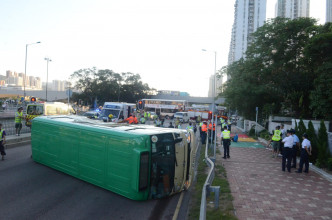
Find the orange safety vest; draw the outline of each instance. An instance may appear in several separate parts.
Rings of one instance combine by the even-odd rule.
[[[129,124],[132,124],[134,122],[134,118],[135,117],[131,116],[128,118],[124,120],[129,122]]]
[[[201,130],[204,132],[208,131],[207,130],[207,125],[205,124],[203,124]]]
[[[134,117],[133,119],[133,123],[135,124],[139,124],[138,123],[137,117]]]
[[[211,124],[210,122],[209,127],[209,128],[207,129],[212,130],[212,122]],[[213,125],[213,131],[215,131],[215,122]]]

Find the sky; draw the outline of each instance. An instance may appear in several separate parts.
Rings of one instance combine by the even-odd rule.
[[[47,64],[44,58],[48,57],[52,60],[49,64],[48,72],[49,82],[54,79],[63,80],[68,80],[71,74],[80,69],[96,67],[100,69],[110,69],[117,73],[128,72],[140,74],[143,82],[158,90],[173,90],[187,92],[192,96],[208,96],[209,78],[214,72],[215,51],[217,55],[217,69],[227,65],[231,31],[234,18],[234,0],[169,0],[165,1],[151,0],[24,0],[0,0],[0,75],[6,75],[7,70],[24,73],[26,45],[40,41],[41,43],[28,46],[26,75],[41,76],[42,82],[46,82]],[[311,0],[310,16],[320,19],[320,23],[325,22],[325,0]],[[267,0],[267,18],[274,18],[274,7],[276,0]]]

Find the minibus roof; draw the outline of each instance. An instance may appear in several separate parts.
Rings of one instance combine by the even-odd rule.
[[[106,131],[107,130],[118,131],[122,133],[123,132],[131,132],[129,133],[140,135],[140,134],[149,135],[165,133],[178,133],[182,130],[171,128],[163,128],[147,125],[129,125],[125,123],[120,123],[104,122],[100,120],[95,120],[87,118],[83,116],[69,115],[58,115],[56,116],[42,116],[35,119],[40,120],[45,120],[49,121],[51,118],[51,121],[56,122],[64,122],[70,124],[79,124],[83,126],[100,128]]]

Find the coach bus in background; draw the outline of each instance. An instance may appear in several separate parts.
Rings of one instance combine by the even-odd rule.
[[[108,123],[98,120],[92,120],[82,116],[46,116],[36,118],[33,122],[31,135],[32,157],[34,161],[50,167],[121,195],[133,200],[157,199],[169,196],[186,189],[191,185],[193,179],[197,146],[196,138],[193,132],[180,129],[161,128],[143,125],[127,125],[119,123]]]
[[[144,104],[144,111],[149,112],[155,112],[157,115],[167,119],[173,118],[175,113],[178,112],[185,112],[187,107],[188,107],[188,102],[185,100],[177,100],[157,99],[142,99],[142,100]]]

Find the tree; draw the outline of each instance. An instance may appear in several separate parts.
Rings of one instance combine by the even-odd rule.
[[[99,70],[95,67],[87,69],[83,69],[76,71],[71,75],[71,79],[75,81],[75,88],[81,92],[78,94],[74,94],[72,99],[76,101],[80,99],[86,103],[93,104],[97,100],[99,106],[100,105],[107,101],[118,101],[136,103],[139,99],[147,97],[151,90],[147,84],[142,82],[139,74],[134,74],[129,72],[120,74],[116,73],[109,69]]]
[[[313,116],[328,119],[332,119],[332,54],[332,23],[326,23],[325,25],[318,27],[320,28],[316,31],[320,33],[311,38],[304,50],[305,57],[308,64],[313,70],[315,76],[314,83],[314,89],[310,93],[310,107],[313,111]]]
[[[320,35],[330,30],[329,28],[316,25],[316,20],[309,18],[300,18],[292,20],[284,18],[276,18],[268,21],[254,33],[250,36],[250,44],[248,47],[245,58],[235,62],[226,67],[221,70],[221,74],[228,75],[229,79],[224,88],[224,92],[220,95],[225,97],[228,105],[239,110],[246,117],[250,119],[254,119],[254,108],[257,106],[264,110],[264,114],[285,114],[297,117],[311,117],[314,110],[320,116],[329,109],[332,102],[330,100],[332,96],[325,102],[319,102],[330,94],[332,86],[322,84],[323,80],[330,80],[332,74],[330,74],[330,66],[324,66],[325,76],[321,73],[319,78],[316,71],[318,66],[311,65],[315,60],[319,60],[319,46],[318,49],[314,46],[319,43],[317,39],[321,39]],[[326,50],[327,60],[331,61],[331,50]],[[329,38],[329,36],[325,36],[326,44]],[[313,100],[317,102],[312,104]]]
[[[299,122],[298,127],[299,133],[298,131],[299,138],[302,138],[303,135],[306,131],[307,130],[302,119],[302,117]]]

